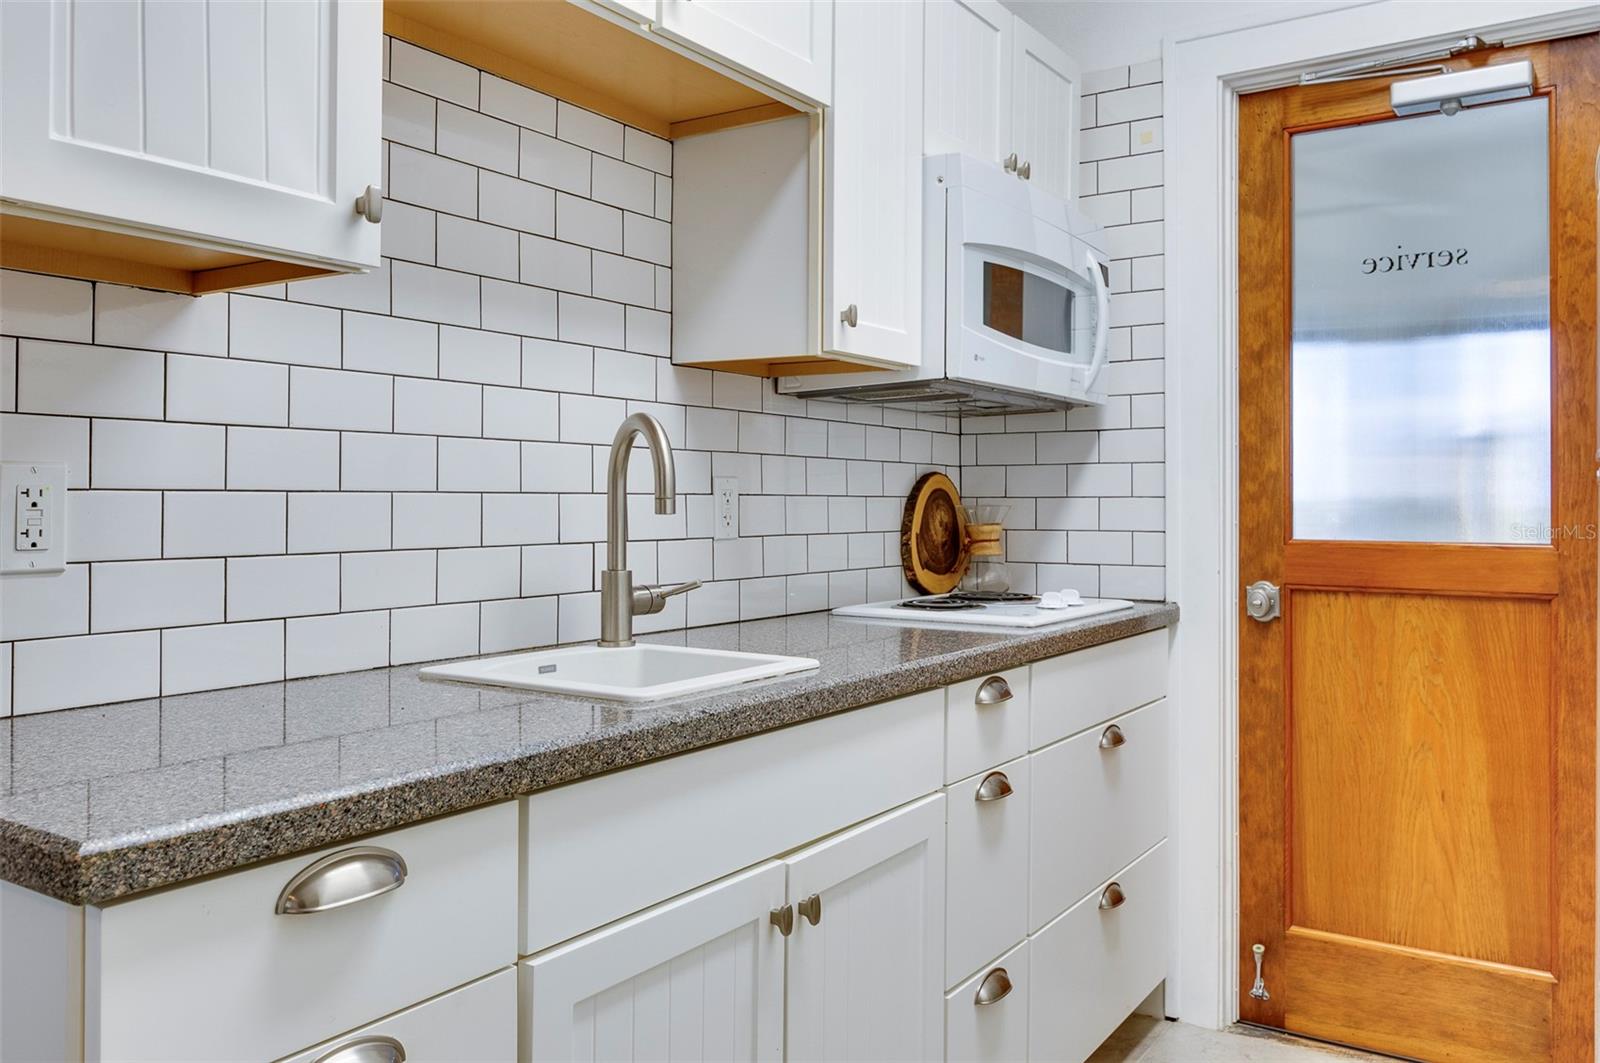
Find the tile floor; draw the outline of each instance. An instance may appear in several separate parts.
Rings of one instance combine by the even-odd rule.
[[[1089,1063],[1261,1063],[1356,1063],[1360,1061],[1379,1061],[1388,1058],[1241,1026],[1218,1031],[1133,1014],[1090,1058]]]

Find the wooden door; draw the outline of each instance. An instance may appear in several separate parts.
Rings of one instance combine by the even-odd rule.
[[[1019,159],[1019,173],[1054,196],[1071,200],[1075,186],[1080,76],[1076,65],[1063,52],[1020,18],[1013,25],[1013,92],[1012,147]]]
[[[538,1063],[560,1060],[779,1060],[783,1049],[784,937],[769,921],[769,911],[784,906],[785,866],[769,862],[537,955],[521,964],[521,1027],[529,1040],[523,1058]]]
[[[18,214],[136,235],[180,236],[203,247],[257,252],[284,259],[364,268],[380,265],[379,231],[355,213],[354,203],[368,185],[381,186],[381,6],[360,0],[293,4],[188,0],[151,4],[62,1],[0,5],[4,76],[0,121],[0,193]]]
[[[922,270],[922,4],[870,0],[839,0],[834,9],[837,23],[833,101],[825,119],[823,333],[827,350],[897,367],[921,364]]]
[[[886,814],[789,858],[789,898],[798,908],[788,946],[786,1060],[796,1063],[943,1059],[944,797],[936,794]]]
[[[1454,1060],[1593,1059],[1596,699],[1595,158],[1600,139],[1600,48],[1593,36],[1456,57],[1450,68],[1531,59],[1535,96],[1441,115],[1394,118],[1386,77],[1247,95],[1239,107],[1240,578],[1281,587],[1281,617],[1240,620],[1240,1013],[1244,1020],[1413,1057]],[[1488,195],[1512,166],[1532,168],[1512,195]],[[1513,282],[1503,260],[1527,244],[1539,252]],[[1449,292],[1463,294],[1456,318],[1422,319]],[[1356,308],[1349,323],[1317,317],[1336,298]],[[1311,239],[1351,241],[1343,259],[1314,250]],[[1405,220],[1375,237],[1368,212]],[[1473,316],[1493,306],[1513,307],[1498,325]],[[1383,160],[1367,150],[1375,137],[1399,145]],[[1256,986],[1252,945],[1264,946],[1262,986]],[[1461,236],[1417,245],[1416,232]],[[1431,438],[1425,460],[1404,449]],[[1527,307],[1545,309],[1543,332]],[[1379,161],[1380,180],[1359,168]]]
[[[997,0],[930,0],[925,4],[926,42],[924,66],[925,104],[925,150],[927,154],[961,153],[999,164],[1011,150],[1012,33],[1015,16]]]
[[[793,0],[781,3],[752,3],[747,0],[660,0],[660,31],[701,51],[724,61],[778,87],[822,105],[833,103],[830,96],[834,0]]]

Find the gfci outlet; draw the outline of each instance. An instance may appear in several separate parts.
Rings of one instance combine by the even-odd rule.
[[[0,548],[0,573],[57,573],[65,570],[65,517],[67,467],[60,463],[11,462],[0,464],[0,528],[4,529],[3,544]]]
[[[738,510],[739,504],[738,481],[736,477],[713,478],[714,512],[714,539],[730,539],[738,537]]]

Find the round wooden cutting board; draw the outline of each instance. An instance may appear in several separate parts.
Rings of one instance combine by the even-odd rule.
[[[901,555],[905,576],[911,585],[926,594],[942,594],[954,590],[968,566],[967,521],[958,490],[952,481],[944,473],[932,472],[921,477],[913,487],[904,510],[901,533]]]

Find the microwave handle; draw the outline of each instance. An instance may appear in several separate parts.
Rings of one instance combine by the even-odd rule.
[[[1086,265],[1093,284],[1096,303],[1096,322],[1094,331],[1093,354],[1085,378],[1085,389],[1091,388],[1108,359],[1110,293],[1105,273],[1091,251],[1086,254]]]

